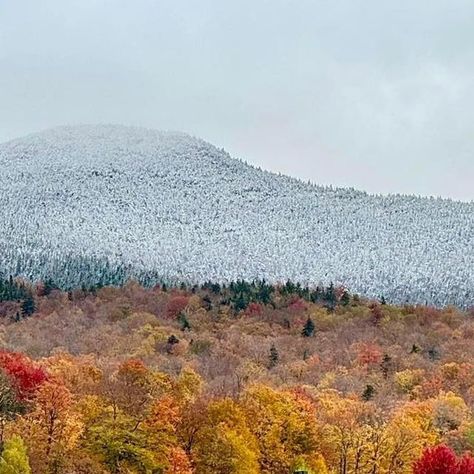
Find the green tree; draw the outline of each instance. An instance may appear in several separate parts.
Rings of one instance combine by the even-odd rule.
[[[369,384],[370,385],[367,385],[362,394],[362,399],[366,401],[370,401],[373,397],[375,393],[375,390],[373,386]]]
[[[243,292],[240,292],[234,301],[234,311],[237,313],[246,309],[248,305],[249,302],[247,298],[245,297]]]
[[[27,454],[26,448],[22,439],[18,436],[15,436],[5,442],[4,448],[0,460],[0,474],[30,474],[31,470]]]
[[[35,312],[36,308],[35,302],[32,296],[28,295],[23,302],[21,306],[21,312],[24,317],[30,316]]]
[[[182,311],[179,316],[179,320],[181,327],[181,329],[182,331],[191,330],[191,326],[186,316]]]
[[[311,337],[313,336],[315,331],[315,327],[314,323],[310,317],[309,316],[306,322],[302,331],[302,335],[305,337]]]
[[[345,290],[342,296],[340,301],[343,306],[347,306],[350,304],[351,300],[350,294],[346,291]]]
[[[274,344],[273,343],[270,349],[269,360],[270,369],[271,368],[275,367],[278,363],[279,359],[279,354]]]
[[[385,354],[382,361],[380,365],[382,373],[384,378],[387,379],[390,371],[392,367],[392,358],[387,354]]]

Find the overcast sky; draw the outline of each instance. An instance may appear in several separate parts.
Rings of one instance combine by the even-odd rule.
[[[203,138],[256,165],[323,184],[351,186],[372,192],[438,195],[474,201],[474,2],[470,0],[187,0],[0,0],[0,141],[60,124],[89,123],[118,123],[185,131]]]

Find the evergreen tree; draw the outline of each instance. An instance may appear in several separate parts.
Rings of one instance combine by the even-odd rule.
[[[202,299],[203,307],[206,311],[210,311],[212,308],[212,303],[211,298],[207,295],[205,295]]]
[[[191,328],[190,324],[185,314],[181,312],[179,316],[179,321],[181,325],[181,330],[183,331],[190,330]]]
[[[167,341],[167,343],[170,345],[174,345],[179,343],[179,339],[174,335],[170,335]]]
[[[276,366],[278,364],[279,360],[279,354],[274,344],[273,343],[270,349],[270,353],[269,357],[270,363],[270,368],[272,368]]]
[[[271,285],[266,284],[266,283],[263,279],[262,281],[258,283],[258,287],[256,297],[257,300],[263,304],[269,304],[271,301],[271,296],[274,291],[274,287]]]
[[[421,348],[418,345],[414,344],[413,344],[411,349],[410,354],[420,353],[421,352]]]
[[[22,439],[18,436],[15,436],[5,442],[4,448],[0,460],[0,474],[30,474],[31,470],[27,454],[26,448]]]
[[[370,385],[366,385],[362,395],[362,399],[366,401],[370,401],[373,397],[375,393],[375,390],[373,386],[369,384]]]
[[[349,293],[346,291],[345,290],[341,298],[341,304],[344,306],[348,306],[350,303],[351,299]]]
[[[315,331],[315,327],[314,323],[310,317],[309,316],[306,322],[302,331],[302,335],[305,337],[311,337],[313,336]]]
[[[333,308],[336,306],[337,301],[337,297],[335,288],[333,283],[331,283],[329,287],[326,289],[325,298],[328,307]]]
[[[28,292],[24,285],[21,282],[15,281],[11,275],[9,278],[5,280],[0,278],[0,301],[16,301],[24,299],[27,296]]]
[[[33,295],[28,295],[24,301],[22,302],[21,309],[22,316],[25,317],[30,316],[35,312],[36,308],[35,302],[32,296]]]
[[[44,281],[43,294],[45,296],[49,295],[53,290],[55,290],[59,289],[57,285],[55,285],[52,279],[49,278]]]
[[[388,377],[388,375],[392,365],[392,358],[387,354],[385,354],[382,361],[380,365],[383,376],[386,380]]]
[[[314,303],[317,303],[321,301],[324,297],[324,293],[320,286],[317,286],[315,290],[310,293],[310,301]]]
[[[431,347],[427,352],[428,356],[431,361],[435,361],[440,359],[441,357],[441,355],[439,351],[436,347]]]
[[[179,340],[175,335],[172,335],[168,338],[166,346],[166,350],[169,354],[173,353],[173,349],[176,344],[179,344],[180,341]]]
[[[247,308],[248,304],[248,302],[244,296],[243,292],[240,292],[237,298],[235,299],[234,304],[234,309],[236,313],[241,312],[239,311],[244,310]]]

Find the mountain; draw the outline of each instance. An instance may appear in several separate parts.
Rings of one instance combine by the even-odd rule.
[[[273,281],[291,280],[313,284],[334,282],[344,285],[354,292],[369,296],[384,296],[393,302],[474,305],[474,204],[441,199],[406,196],[375,196],[349,189],[336,189],[308,184],[292,178],[256,169],[204,141],[184,134],[118,126],[77,126],[58,128],[0,144],[0,272],[36,279],[50,278],[65,287],[99,282],[118,283],[131,276],[149,284],[162,280],[198,281],[264,278]]]

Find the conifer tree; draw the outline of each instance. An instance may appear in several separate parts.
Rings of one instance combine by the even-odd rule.
[[[346,290],[341,297],[341,304],[344,306],[348,306],[350,303],[351,299],[349,294]]]
[[[337,301],[337,297],[335,287],[333,283],[332,282],[326,290],[325,297],[328,306],[332,308],[336,305]]]
[[[373,397],[375,393],[375,390],[373,386],[369,384],[368,386],[367,384],[362,394],[362,399],[366,401],[370,401]]]
[[[410,354],[414,354],[419,353],[421,352],[421,348],[418,345],[414,344],[413,344],[411,349]]]
[[[248,302],[244,296],[244,295],[242,291],[238,296],[234,302],[234,309],[236,313],[241,312],[239,311],[244,310],[247,308],[248,304]]]
[[[191,326],[186,316],[182,311],[179,316],[179,321],[181,325],[181,330],[183,331],[190,330],[191,328]]]
[[[21,312],[23,317],[31,316],[34,313],[36,309],[35,301],[31,295],[28,295],[21,305]]]
[[[270,368],[272,368],[276,366],[278,364],[279,360],[279,354],[274,344],[273,343],[270,349],[270,353],[269,357],[270,363]]]
[[[388,375],[392,365],[392,359],[388,354],[384,354],[383,359],[380,365],[383,376],[386,380],[388,377]]]
[[[311,337],[313,336],[315,331],[315,327],[314,323],[310,317],[309,316],[306,322],[302,331],[302,335],[305,337]]]

